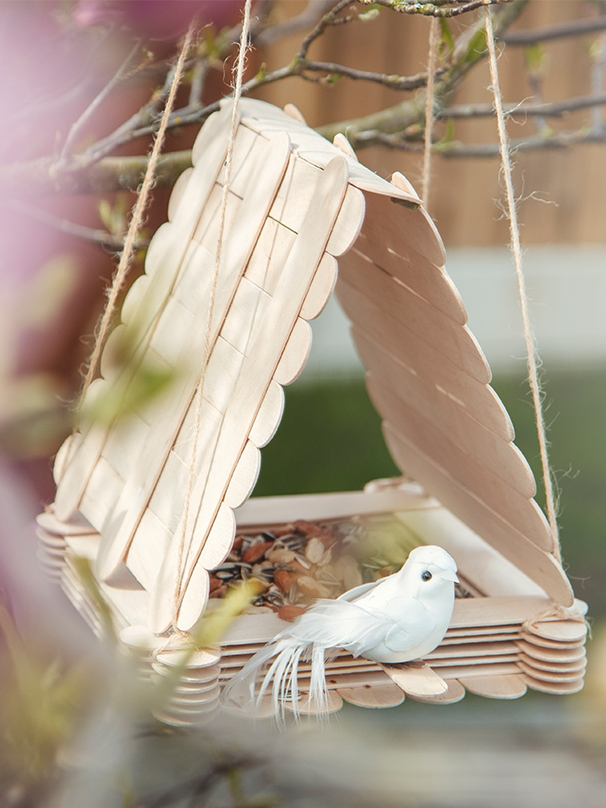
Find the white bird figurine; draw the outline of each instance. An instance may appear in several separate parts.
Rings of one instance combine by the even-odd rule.
[[[224,694],[224,703],[259,705],[272,682],[273,711],[281,720],[286,703],[290,700],[295,718],[299,713],[299,694],[297,671],[300,659],[312,661],[310,694],[320,714],[327,712],[327,690],[325,676],[325,659],[343,648],[354,656],[385,663],[403,663],[423,657],[438,646],[448,629],[454,605],[454,583],[458,582],[456,562],[446,551],[437,546],[421,546],[413,550],[400,571],[378,581],[362,585],[348,591],[335,600],[319,600],[309,610],[252,657],[228,685]],[[259,693],[255,699],[256,682],[261,668],[275,657],[263,679]]]

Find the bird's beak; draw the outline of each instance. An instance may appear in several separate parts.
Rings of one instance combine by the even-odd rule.
[[[444,579],[451,581],[455,583],[459,583],[459,580],[455,572],[451,570],[441,570],[441,574]]]

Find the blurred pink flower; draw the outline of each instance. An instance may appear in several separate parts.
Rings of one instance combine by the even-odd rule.
[[[76,24],[81,26],[122,24],[138,36],[158,40],[173,39],[185,33],[193,17],[197,14],[202,24],[213,24],[218,29],[237,22],[239,9],[243,6],[244,0],[79,0],[73,14]]]

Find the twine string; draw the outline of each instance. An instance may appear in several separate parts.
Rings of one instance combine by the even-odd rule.
[[[527,357],[528,375],[533,399],[545,490],[549,524],[554,540],[554,555],[561,563],[561,553],[557,523],[556,500],[552,471],[549,463],[548,448],[542,402],[542,393],[538,370],[539,364],[535,338],[530,320],[528,298],[522,263],[522,253],[516,202],[513,185],[510,151],[498,74],[496,49],[490,9],[486,8],[486,30],[490,72],[498,128],[502,170],[506,189],[507,209],[510,231],[510,246],[514,259],[521,303]]]
[[[433,124],[434,120],[435,80],[439,23],[438,18],[432,17],[430,27],[427,78],[424,145],[424,150],[421,195],[426,211],[429,207],[429,198],[431,178],[431,165],[432,153],[431,149]]]
[[[184,63],[190,48],[196,25],[194,20],[187,33],[174,71],[174,75],[169,95],[165,105],[163,114],[150,156],[144,179],[135,204],[118,266],[108,294],[108,300],[98,328],[94,347],[82,388],[76,412],[74,432],[78,430],[83,403],[87,392],[95,376],[96,371],[115,309],[119,293],[123,285],[135,254],[135,246],[138,234],[141,228],[150,193],[153,188],[156,168],[164,141],[169,118],[173,108],[178,88],[183,72]]]
[[[198,454],[198,446],[201,429],[204,382],[212,348],[212,326],[218,285],[222,263],[227,209],[231,180],[234,149],[239,121],[239,102],[242,94],[243,78],[249,44],[252,0],[246,0],[237,56],[233,71],[234,79],[234,95],[227,153],[225,162],[224,181],[220,209],[219,225],[213,279],[210,292],[207,327],[205,336],[204,357],[202,370],[194,393],[195,405],[195,418],[192,457],[189,470],[188,486],[184,508],[183,529],[180,542],[177,580],[174,592],[173,613],[171,623],[173,631],[183,635],[177,624],[180,605],[184,590],[187,562],[192,547],[194,531],[189,529],[193,491]]]

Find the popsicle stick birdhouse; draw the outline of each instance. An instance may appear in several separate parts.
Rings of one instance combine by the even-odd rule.
[[[153,236],[142,275],[126,295],[120,320],[104,348],[100,376],[86,392],[80,429],[62,447],[55,463],[56,503],[38,519],[41,559],[95,631],[101,631],[101,615],[76,574],[73,556],[87,556],[125,644],[145,649],[142,665],[150,678],[165,675],[183,656],[189,634],[235,581],[253,577],[263,584],[260,596],[213,648],[198,649],[188,660],[184,676],[162,718],[177,725],[197,722],[217,711],[222,688],[248,659],[318,597],[336,597],[370,576],[355,550],[362,536],[389,528],[445,549],[457,562],[461,586],[448,632],[422,666],[397,667],[341,652],[325,663],[330,711],[346,701],[369,708],[399,705],[405,697],[445,704],[460,700],[466,691],[496,698],[517,698],[529,688],[554,693],[574,693],[582,687],[585,663],[583,610],[554,554],[554,537],[536,501],[533,473],[515,444],[511,420],[491,386],[489,365],[468,327],[464,304],[444,268],[445,254],[439,234],[411,185],[398,173],[388,183],[360,164],[342,136],[332,145],[308,127],[293,108],[283,111],[264,102],[241,100],[223,223],[221,213],[232,107],[229,101],[202,126],[193,150],[193,167],[182,174],[170,198],[169,219]],[[370,482],[363,492],[249,499],[258,475],[261,449],[274,436],[284,408],[283,387],[298,378],[310,351],[312,318],[318,317],[334,290],[351,323],[356,346],[367,371],[368,392],[383,421],[385,440],[403,478]],[[143,371],[170,380],[152,400],[135,396]],[[315,710],[309,697],[310,664],[302,660],[298,672],[302,712]],[[119,409],[103,407],[108,400],[120,401]]]

